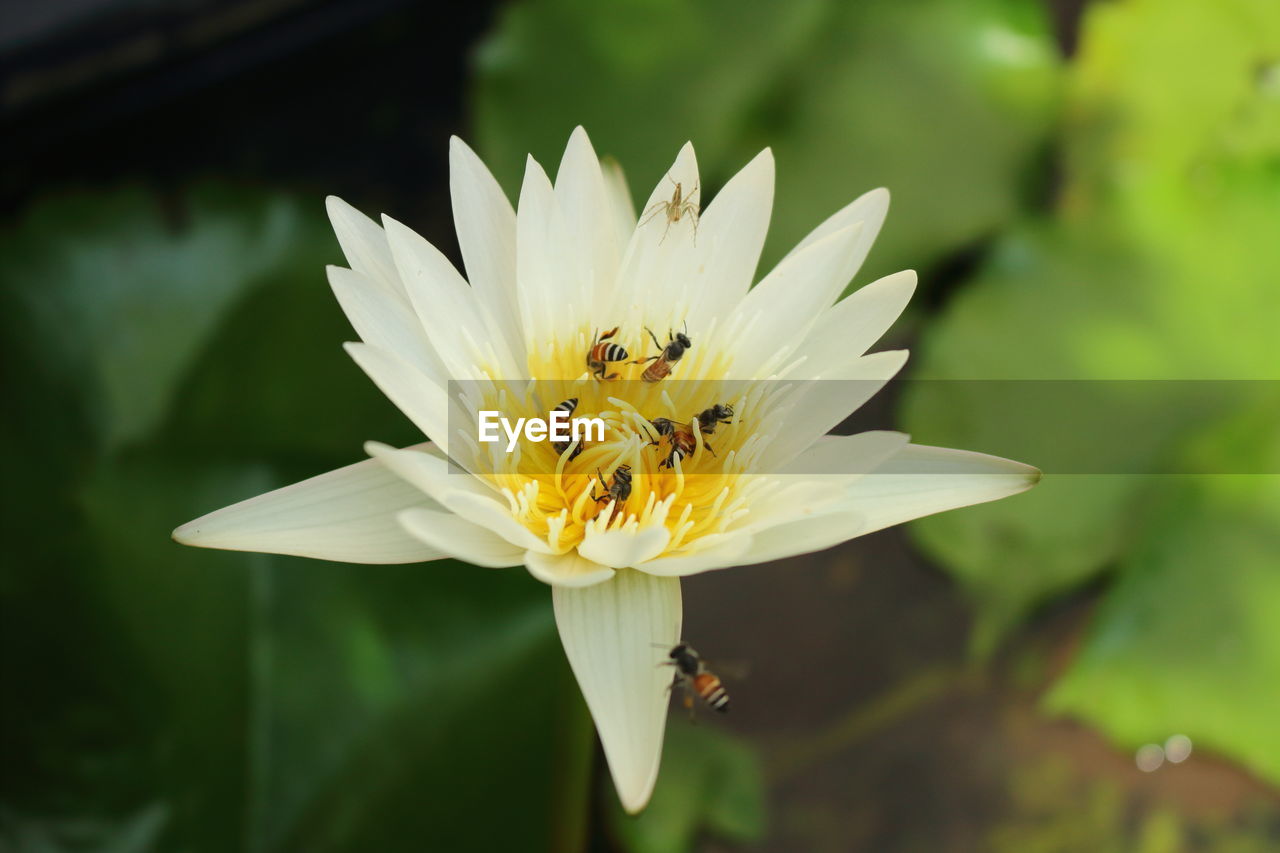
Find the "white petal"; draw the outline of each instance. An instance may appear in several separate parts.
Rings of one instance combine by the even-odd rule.
[[[630,813],[639,812],[649,801],[657,777],[669,702],[667,689],[673,677],[669,668],[661,665],[666,656],[660,647],[677,643],[681,636],[681,597],[678,579],[659,578],[635,571],[621,571],[611,581],[582,588],[552,587],[556,622],[567,657],[593,717],[622,805]]]
[[[631,567],[655,557],[665,549],[670,540],[670,532],[663,526],[613,529],[603,532],[588,531],[578,550],[582,556],[596,563],[617,569]]]
[[[879,352],[861,357],[847,374],[838,380],[803,381],[797,384],[798,396],[784,406],[775,426],[775,439],[762,457],[760,471],[789,471],[788,463],[833,429],[880,390],[905,364],[908,354],[905,350]]]
[[[908,444],[909,436],[903,433],[888,431],[868,431],[846,436],[827,435],[821,438],[785,466],[785,474],[814,475],[863,475],[877,468],[903,449]]]
[[[700,573],[706,571],[742,565],[741,560],[752,544],[752,536],[744,532],[736,534],[728,534],[714,546],[705,548],[686,555],[677,555],[661,557],[639,564],[636,568],[641,571],[658,576],[679,577]]]
[[[833,303],[848,280],[844,275],[849,257],[856,247],[860,225],[834,233],[785,259],[745,296],[737,310],[733,328],[738,333],[749,336],[752,346],[739,348],[732,368],[739,379],[753,377],[779,351],[793,349],[824,311]]]
[[[351,269],[403,296],[403,290],[382,229],[373,221],[344,201],[334,196],[326,198],[326,207],[338,240]]]
[[[702,328],[710,317],[724,316],[745,297],[751,285],[766,236],[773,202],[775,166],[771,150],[766,148],[731,179],[716,195],[699,222],[697,237],[702,261],[700,282],[697,287],[698,297],[690,311],[690,326]]]
[[[601,168],[604,176],[606,189],[609,196],[609,217],[616,233],[617,244],[621,247],[625,247],[630,239],[637,223],[635,208],[627,181],[621,165],[612,158],[607,157],[601,160]]]
[[[945,448],[909,444],[884,464],[851,486],[848,499],[841,506],[859,513],[866,521],[860,535],[917,518],[948,510],[995,500],[1027,490],[1040,480],[1040,471],[1029,465],[985,454]]]
[[[500,338],[509,341],[514,352],[522,352],[525,344],[516,313],[516,237],[515,212],[494,177],[471,149],[457,137],[452,137],[450,148],[450,186],[455,227],[469,282],[501,331]]]
[[[798,349],[796,355],[805,357],[806,361],[800,372],[807,377],[837,378],[840,371],[833,366],[864,355],[888,330],[901,314],[915,290],[916,276],[915,271],[902,271],[880,279],[859,289],[826,311]]]
[[[444,389],[398,356],[367,344],[347,343],[343,347],[383,392],[426,436],[430,437],[443,452],[448,453],[448,423],[449,401]],[[457,424],[466,422],[458,419]]]
[[[544,170],[533,158],[528,157],[517,215],[517,267],[519,314],[525,337],[532,345],[554,340],[564,330],[566,314],[583,322],[588,322],[587,290],[579,275],[580,267],[569,259],[567,230],[552,185]]]
[[[854,509],[828,512],[791,521],[759,532],[753,538],[749,552],[739,561],[739,565],[751,565],[824,550],[870,531],[866,529],[866,518]]]
[[[451,513],[422,509],[410,509],[398,514],[397,520],[407,534],[431,547],[474,565],[491,568],[501,568],[518,565],[523,561],[524,551],[484,528],[469,522]]]
[[[486,371],[495,372],[504,378],[516,378],[516,365],[497,324],[478,303],[475,293],[444,255],[428,241],[406,226],[389,217],[383,216],[387,237],[399,273],[422,327],[453,379],[475,378]]]
[[[579,127],[573,131],[558,171],[554,189],[565,224],[568,260],[578,267],[577,278],[584,288],[583,296],[578,301],[584,317],[594,316],[595,293],[607,294],[615,285],[623,245],[612,217],[614,213],[599,160],[583,128]]]
[[[356,332],[365,343],[384,350],[397,353],[425,375],[439,383],[444,383],[447,372],[427,337],[413,309],[402,294],[391,290],[360,273],[344,268],[331,266],[326,269],[331,286],[340,304]]]
[[[864,261],[882,226],[889,208],[890,195],[887,189],[878,188],[864,194],[830,217],[803,239],[792,251],[789,257],[847,227],[861,224],[857,245],[847,260],[847,265],[840,273],[846,285],[854,276]]]
[[[355,563],[408,563],[442,558],[449,553],[426,545],[405,533],[395,519],[398,512],[410,507],[435,507],[434,501],[371,458],[223,508],[179,527],[172,534],[181,544],[220,549],[284,554]]]
[[[579,587],[592,585],[611,579],[616,572],[612,569],[595,563],[582,557],[575,551],[557,555],[544,553],[537,551],[528,551],[525,556],[525,565],[534,577],[553,586]]]

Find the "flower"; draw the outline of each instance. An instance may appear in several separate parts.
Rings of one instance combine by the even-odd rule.
[[[836,302],[866,256],[888,210],[888,192],[874,189],[824,221],[752,289],[772,205],[774,165],[766,149],[727,183],[700,217],[700,181],[692,146],[686,144],[637,217],[618,167],[601,164],[581,127],[570,138],[554,184],[530,157],[516,211],[478,157],[456,137],[450,146],[453,212],[468,280],[429,242],[387,216],[381,227],[338,199],[329,199],[329,213],[350,268],[329,268],[330,285],[362,341],[346,348],[375,383],[433,441],[402,449],[368,443],[371,458],[211,513],[175,530],[182,544],[368,563],[401,563],[453,557],[487,568],[519,565],[552,586],[555,617],[565,651],[592,714],[621,800],[631,813],[644,808],[656,782],[671,680],[663,649],[681,639],[680,576],[811,552],[913,518],[1011,495],[1033,485],[1040,474],[1029,466],[980,454],[913,445],[900,432],[825,435],[901,369],[906,352],[865,353],[899,316],[915,288],[914,272],[891,274]],[[476,442],[467,427],[480,409],[532,412],[549,394],[607,422],[604,437],[574,445],[520,442],[515,452]],[[595,344],[616,344],[604,366],[596,371],[586,361]],[[702,425],[693,414],[719,403],[734,414]],[[679,330],[690,344],[660,355]]]

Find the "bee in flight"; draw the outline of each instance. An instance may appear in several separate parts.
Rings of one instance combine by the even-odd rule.
[[[578,397],[573,397],[558,404],[553,411],[564,411],[568,417],[572,417],[578,405]],[[550,443],[558,456],[563,454],[568,451],[573,442],[570,441],[554,441]],[[570,462],[583,451],[583,442],[579,441],[569,458]]]
[[[673,333],[669,332],[668,343],[664,346],[660,343],[653,332],[645,326],[645,331],[649,333],[655,344],[660,350],[659,355],[633,361],[632,365],[653,362],[646,368],[641,377],[643,381],[652,383],[660,381],[671,373],[673,365],[682,358],[686,350],[691,347],[691,340],[685,332]]]
[[[688,194],[684,196],[682,182],[674,182],[675,188],[670,200],[660,200],[649,207],[643,220],[640,224],[644,225],[660,214],[665,214],[666,225],[660,242],[665,240],[671,226],[679,222],[687,216],[693,225],[693,235],[695,243],[699,215],[696,202],[692,200],[698,189],[697,183]]]
[[[659,417],[650,421],[660,437],[651,443],[655,445],[659,444],[662,437],[670,438],[671,448],[670,453],[659,464],[659,468],[665,467],[672,468],[676,460],[690,457],[696,449],[696,438],[693,432],[691,424],[686,424]],[[704,440],[703,447],[714,455],[714,450]]]
[[[597,380],[607,381],[616,380],[620,374],[614,373],[606,375],[609,363],[625,361],[629,356],[627,350],[618,344],[606,342],[619,332],[619,327],[615,327],[601,335],[594,336],[586,357],[586,363],[589,370]]]
[[[730,423],[734,413],[733,407],[728,404],[716,404],[699,413],[695,418],[699,424],[701,433],[705,435],[713,434],[718,425]]]
[[[632,480],[631,467],[627,465],[621,465],[615,470],[613,482],[604,488],[605,479],[601,471],[597,470],[599,485],[606,490],[602,495],[597,496],[595,486],[593,484],[591,498],[598,503],[612,500],[620,505],[630,497],[632,489]]]
[[[703,660],[693,648],[683,641],[670,649],[668,654],[669,660],[663,662],[676,668],[673,684],[682,684],[690,694],[695,694],[714,710],[723,713],[728,711],[730,702],[729,695],[718,676],[710,671]],[[685,695],[685,705],[692,712],[693,706],[692,695]]]

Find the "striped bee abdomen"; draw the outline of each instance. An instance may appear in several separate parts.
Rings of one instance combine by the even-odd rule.
[[[729,695],[718,677],[708,672],[697,674],[693,679],[694,690],[707,705],[719,712],[727,712],[729,705]]]

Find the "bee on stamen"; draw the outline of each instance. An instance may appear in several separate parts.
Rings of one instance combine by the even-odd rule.
[[[731,404],[716,404],[699,413],[695,418],[699,424],[701,433],[705,435],[713,434],[718,425],[730,423],[735,411]]]
[[[696,449],[697,443],[691,424],[686,424],[659,417],[650,422],[659,436],[650,443],[655,446],[659,445],[663,437],[670,438],[670,451],[666,457],[659,462],[659,468],[672,468],[676,459],[684,459],[692,456]],[[704,440],[703,447],[715,456],[714,450]]]
[[[553,411],[560,411],[565,412],[568,418],[572,418],[578,404],[578,397],[573,397],[558,404]],[[552,446],[558,456],[563,455],[572,445],[573,441],[552,441]],[[569,457],[569,462],[574,459],[583,451],[584,441],[579,441]]]
[[[693,199],[699,187],[696,183],[688,195],[683,194],[682,182],[676,182],[668,176],[668,180],[672,180],[675,186],[671,199],[656,202],[648,208],[640,225],[644,225],[660,214],[665,214],[666,224],[660,243],[664,241],[671,226],[686,217],[691,221],[693,228],[693,238],[696,244],[696,238],[699,215],[697,203]]]
[[[602,334],[594,336],[586,357],[586,363],[589,370],[596,379],[602,381],[611,381],[620,377],[617,372],[606,375],[609,363],[625,361],[629,356],[628,350],[615,343],[607,343],[608,339],[617,334],[619,327],[614,328]]]
[[[660,343],[653,332],[645,326],[645,331],[649,333],[655,344],[660,350],[658,355],[629,362],[635,364],[654,362],[646,368],[641,377],[643,381],[652,383],[660,381],[671,373],[673,365],[682,358],[686,350],[691,347],[691,340],[685,332],[675,333],[669,332],[669,339],[665,346]]]
[[[600,469],[597,470],[599,486],[605,489],[604,493],[597,497],[595,484],[593,483],[591,497],[596,503],[613,501],[620,505],[630,497],[632,489],[632,480],[631,467],[627,465],[621,465],[615,470],[613,482],[604,487],[605,479]]]
[[[720,713],[728,712],[730,702],[729,695],[720,678],[710,671],[706,664],[696,651],[686,643],[682,642],[671,648],[668,654],[669,660],[663,662],[676,668],[673,685],[679,684],[686,688],[685,707],[693,712],[693,694],[697,695],[707,706]]]

